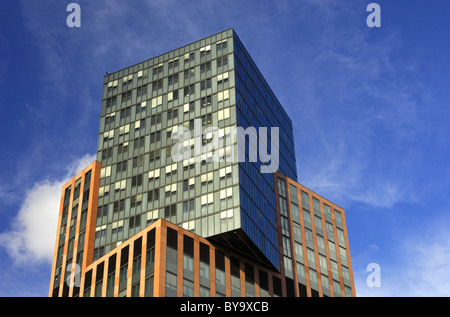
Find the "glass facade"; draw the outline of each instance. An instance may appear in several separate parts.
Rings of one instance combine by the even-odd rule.
[[[278,171],[295,180],[297,179],[296,166],[293,137],[292,124],[288,116],[276,98],[238,37],[234,33],[234,63],[235,79],[236,113],[237,125],[245,129],[252,127],[256,129],[263,127],[279,127],[279,141]],[[275,267],[279,269],[278,260],[279,256],[277,242],[275,197],[273,177],[271,173],[261,173],[261,166],[266,164],[260,159],[252,163],[249,154],[251,144],[249,140],[246,144],[246,160],[239,163],[239,179],[241,203],[241,227]],[[272,131],[267,129],[268,134],[265,146],[272,154],[271,144],[271,138],[278,135],[271,136]],[[259,135],[259,143],[262,135]]]
[[[324,199],[315,193],[283,176],[276,176],[278,188],[277,188],[280,210],[281,233],[283,244],[285,275],[290,278],[296,275],[299,285],[299,290],[303,289],[312,296],[351,296],[351,290],[353,286],[347,234],[344,225],[343,212],[339,207]],[[290,234],[290,226],[292,222],[293,240]],[[294,246],[293,252],[289,249],[293,242]],[[297,272],[293,275],[292,268],[296,268]],[[299,214],[299,208],[304,211]]]
[[[238,167],[234,161],[210,162],[209,152],[202,153],[199,160],[193,156],[180,162],[173,160],[171,154],[180,139],[172,138],[182,127],[189,129],[192,137],[182,144],[197,154],[195,145],[200,143],[200,148],[206,148],[212,140],[209,135],[195,136],[196,119],[202,130],[217,126],[220,139],[225,139],[231,127],[236,125],[235,107],[233,89],[234,85],[232,47],[232,31],[228,30],[112,74],[105,77],[98,147],[98,158],[102,164],[99,199],[99,208],[102,216],[97,217],[97,229],[99,233],[95,243],[97,259],[101,252],[108,252],[127,239],[131,237],[159,218],[163,218],[205,237],[236,229],[240,226],[239,207]],[[223,155],[231,154],[231,146],[225,146],[217,150]]]
[[[279,267],[275,222],[276,216],[272,173],[261,173],[260,169],[264,164],[260,159],[251,163],[248,150],[250,145],[247,141],[245,162],[238,161],[238,147],[231,128],[268,127],[268,140],[259,139],[267,148],[267,154],[271,152],[271,127],[279,128],[279,156],[272,158],[282,173],[296,180],[296,175],[292,123],[232,29],[220,33],[114,73],[105,77],[97,157],[102,165],[98,206],[102,216],[97,219],[98,236],[95,243],[95,258],[113,249],[122,242],[142,230],[156,219],[163,218],[203,237],[212,237],[238,229],[246,234],[240,237],[247,243],[252,242],[273,266]],[[172,156],[172,150],[179,154],[181,141],[173,137],[183,128],[189,129],[191,137],[182,141],[182,150],[191,151],[190,159],[175,161]],[[212,133],[195,134],[199,126],[203,132],[212,127],[218,128],[216,136],[224,143],[214,151],[207,151],[213,140]],[[219,162],[211,159],[216,153],[225,160]]]

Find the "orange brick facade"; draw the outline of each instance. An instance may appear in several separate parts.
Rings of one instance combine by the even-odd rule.
[[[73,292],[73,288],[68,288],[66,282],[70,275],[74,276],[76,263],[81,271],[92,262],[97,208],[99,182],[100,168],[100,162],[96,161],[92,163],[70,181],[63,186],[58,220],[58,224],[50,285],[49,296],[74,296]],[[79,238],[83,237],[84,242],[80,243]],[[74,199],[74,194],[79,197]],[[71,264],[74,264],[72,271]]]
[[[196,297],[237,296],[317,297],[326,296],[355,296],[355,292],[344,210],[301,185],[278,173],[274,174],[277,214],[278,241],[280,256],[280,273],[261,263],[257,263],[235,250],[231,250],[210,241],[163,219],[159,219],[106,254],[92,263],[92,258],[95,234],[100,163],[96,161],[63,186],[57,236],[49,293],[49,297],[139,297],[192,296]],[[80,264],[79,239],[84,234],[82,262]],[[87,203],[86,225],[82,226],[83,218],[82,213],[86,206],[79,201]],[[78,264],[79,272],[67,270],[70,263]],[[85,178],[90,173],[89,191],[85,190]],[[70,285],[70,277],[74,277],[75,285]],[[294,203],[301,212],[293,210]],[[78,190],[79,198],[73,199]],[[308,201],[299,198],[308,196]],[[291,201],[296,196],[298,201]]]

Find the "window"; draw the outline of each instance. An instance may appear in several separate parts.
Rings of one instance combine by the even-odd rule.
[[[322,220],[319,216],[315,216],[315,223],[316,231],[317,233],[321,233],[323,229],[322,228]]]
[[[294,223],[293,226],[294,240],[300,242],[302,241],[301,236],[301,228],[298,224]]]
[[[202,125],[208,125],[212,123],[212,115],[210,114],[206,114],[201,117],[202,123]]]
[[[343,230],[339,228],[337,228],[337,234],[339,245],[346,247],[345,246],[345,238]]]
[[[325,250],[325,245],[324,238],[321,236],[317,235],[317,243],[319,251],[319,252],[323,252],[324,254]]]
[[[176,91],[172,91],[167,94],[167,99],[169,102],[175,100],[179,99],[178,98],[178,90],[174,90]]]
[[[177,172],[177,163],[173,163],[175,164],[168,165],[165,167],[166,177],[168,177],[172,175],[175,175]]]
[[[233,193],[233,188],[231,187],[228,188],[220,190],[220,198],[221,202],[226,199],[231,198]]]
[[[144,156],[145,155],[140,155],[138,156],[133,158],[133,165],[132,163],[133,168],[141,167],[143,166]]]
[[[188,86],[185,86],[183,91],[184,93],[184,97],[187,97],[195,93],[195,86],[196,85],[192,84]]]
[[[100,178],[102,178],[109,177],[111,174],[111,166],[108,166],[101,168],[100,174]]]
[[[151,105],[152,109],[157,107],[161,105],[162,105],[162,96],[160,96],[153,98],[151,101]],[[159,116],[161,116],[160,113]]]
[[[207,194],[206,194],[200,197],[201,201],[201,208],[202,210],[208,207],[208,206],[212,206],[213,202],[213,194],[211,193]]]
[[[148,202],[152,202],[158,200],[159,200],[159,189],[153,189],[148,192]]]
[[[137,187],[142,186],[142,174],[138,174],[140,175],[136,175],[132,177],[131,187],[132,185],[132,187],[136,187],[137,185]]]
[[[160,149],[159,149],[149,152],[149,162],[152,163],[160,159]]]
[[[176,216],[176,204],[171,204],[173,205],[166,206],[164,210],[164,217],[167,218],[174,216]]]
[[[333,279],[333,283],[334,295],[337,296],[341,296],[341,290],[340,283],[334,280]]]
[[[280,219],[281,223],[282,234],[288,236],[290,235],[289,228],[289,222],[288,218],[282,215],[280,215]]]
[[[137,97],[145,97],[147,94],[147,85],[143,85],[142,87],[138,87],[137,90]]]
[[[105,185],[107,186],[100,187],[99,190],[99,197],[107,196],[109,195],[110,187],[109,185]]]
[[[153,181],[154,180],[159,179],[160,175],[160,171],[161,170],[158,169],[150,171],[148,175],[149,175],[149,181]]]
[[[227,48],[227,40],[223,40],[219,42],[217,42],[216,46],[216,50],[219,51],[223,50]]]
[[[125,161],[117,163],[116,169],[116,173],[119,174],[123,172],[126,172],[127,168],[127,161]]]
[[[201,82],[200,85],[201,90],[203,91],[203,90],[211,88],[211,79],[209,78],[207,79],[206,80]]]
[[[159,79],[159,80],[153,82],[152,85],[152,92],[154,92],[154,93],[163,88],[163,79]]]
[[[105,160],[111,158],[113,153],[113,148],[109,148],[102,151],[102,160]]]
[[[183,191],[187,191],[195,188],[195,177],[192,178],[183,180]]]
[[[179,58],[176,58],[169,60],[168,65],[169,70],[179,66]]]
[[[109,92],[117,90],[118,82],[118,80],[114,80],[114,81],[109,82],[107,86],[108,92]]]
[[[310,229],[311,227],[311,216],[309,212],[309,211],[304,209],[303,212],[305,226],[309,227]]]
[[[148,71],[149,70],[146,69],[138,71],[137,76],[138,76],[138,80],[142,80],[143,77],[147,77],[148,73]]]
[[[186,297],[193,297],[194,295],[194,286],[193,282],[185,279],[183,279],[183,296]]]
[[[177,183],[173,183],[175,184],[166,185],[165,188],[165,197],[167,198],[173,196],[171,195],[176,195],[177,187]]]
[[[218,57],[216,61],[217,64],[217,68],[222,67],[228,65],[228,57],[226,56],[222,56],[224,57]]]
[[[234,213],[233,214],[233,209],[228,209],[230,210],[222,211],[220,214],[221,224],[225,224],[230,223],[233,221],[233,217]]]
[[[172,109],[174,110],[169,110],[167,113],[167,120],[169,120],[173,119],[178,118],[178,109]]]
[[[228,83],[228,72],[225,73],[217,75],[217,83],[218,85],[222,85]],[[217,88],[220,89],[222,88]]]
[[[168,78],[168,85],[172,85],[178,83],[178,73],[174,73],[176,74],[169,75]]]
[[[213,180],[213,172],[208,172],[210,173],[205,173],[201,174],[201,185],[203,186],[208,184],[212,184]]]
[[[121,100],[122,104],[127,103],[125,102],[130,102],[132,97],[132,91],[130,90],[125,92],[121,94]]]
[[[151,125],[153,126],[157,124],[160,124],[162,120],[162,115],[160,114],[155,115],[151,116],[150,121],[151,119]]]
[[[212,100],[211,96],[208,96],[201,98],[201,106],[204,107],[211,105],[211,100]]]
[[[194,199],[190,199],[183,202],[183,213],[194,211],[195,205],[195,201]]]
[[[115,235],[120,233],[123,232],[123,220],[119,220],[121,221],[117,221],[113,223],[112,224],[112,235]]]
[[[135,215],[137,216],[133,216],[129,218],[129,229],[135,228],[136,227],[140,227],[141,217],[141,215]]]
[[[317,277],[317,272],[314,270],[310,268],[310,273],[309,271],[310,278],[310,282],[316,286],[317,288],[317,282],[318,284]]]
[[[327,274],[327,261],[325,256],[319,254],[319,259],[320,269],[322,273]]]
[[[335,261],[331,260],[330,261],[332,275],[333,277],[339,279],[339,272],[338,265]]]
[[[125,200],[123,198],[122,200],[116,201],[113,203],[113,213],[119,212],[120,211],[124,211],[125,204]]]
[[[134,123],[135,132],[139,131],[141,128],[142,126],[142,129],[145,129],[145,118],[144,118],[140,120],[139,120]]]
[[[126,180],[121,180],[123,181],[118,181],[114,183],[114,187],[115,193],[117,193],[126,188]]]
[[[159,75],[163,73],[163,63],[158,64],[157,66],[153,67],[153,76],[155,76]]]
[[[308,246],[312,246],[314,245],[313,242],[313,238],[312,231],[307,228],[303,228],[305,229],[305,236],[306,242]]]
[[[322,289],[323,287],[324,291],[329,291],[329,281],[328,276],[324,275],[321,275]]]
[[[95,237],[96,240],[99,239],[102,241],[104,241],[106,237],[106,225],[99,227],[96,228]]]
[[[118,149],[118,154],[124,154],[128,153],[128,142],[123,142],[125,143],[119,144]]]
[[[150,143],[153,144],[153,143],[161,141],[161,131],[157,131],[150,134]]]
[[[129,132],[129,124],[119,127],[119,136],[127,135]]]
[[[115,113],[111,113],[111,114],[105,116],[105,126],[111,124],[113,124],[115,121]]]
[[[100,218],[104,216],[107,216],[108,210],[108,205],[103,205],[105,206],[99,206],[98,209],[97,214],[97,218]]]
[[[240,271],[239,267],[240,267],[240,260],[233,257],[230,257],[230,267],[231,287],[231,296],[234,297],[239,297],[241,296],[240,289]]]
[[[202,57],[209,56],[211,53],[211,47],[212,46],[208,45],[207,46],[200,48],[200,57]]]
[[[207,72],[211,71],[211,62],[209,61],[200,65],[200,73],[203,74]]]
[[[343,226],[342,217],[341,212],[340,212],[336,210],[334,210],[335,217],[336,221],[336,224],[337,226],[342,228]]]
[[[195,53],[193,52],[192,51],[189,55],[189,59],[187,60],[191,61],[194,61],[195,59]]]
[[[309,196],[306,192],[302,191],[301,193],[302,199],[303,208],[309,210],[310,210],[309,203]]]
[[[218,102],[229,99],[229,90],[225,90],[220,92],[218,94]]]
[[[282,236],[283,250],[283,252],[286,256],[291,257],[291,250],[290,239],[288,237],[284,236]]]
[[[326,217],[330,219],[330,221],[332,217],[331,213],[331,210],[329,206],[325,204],[323,204],[324,208],[324,210]]]
[[[137,194],[139,195],[131,196],[130,201],[130,206],[131,208],[140,206],[142,201],[142,196],[141,194]]]
[[[330,223],[326,222],[326,226],[328,239],[335,241],[334,240],[334,234],[333,225]]]
[[[226,109],[219,110],[218,113],[218,119],[219,121],[224,120],[230,118],[230,108],[224,108]]]
[[[220,180],[222,180],[226,178],[231,178],[232,174],[232,167],[230,166],[222,168],[219,171],[219,176]]]
[[[307,255],[309,267],[315,268],[316,267],[315,260],[315,256],[314,251],[308,248],[307,249]]]

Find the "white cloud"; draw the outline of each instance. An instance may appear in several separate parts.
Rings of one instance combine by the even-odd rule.
[[[19,211],[11,224],[9,229],[4,232],[0,233],[0,246],[6,249],[15,264],[21,265],[44,262],[51,263],[53,256],[58,216],[62,186],[73,177],[96,159],[95,155],[87,154],[82,157],[74,160],[68,167],[66,171],[62,171],[63,177],[55,179],[49,179],[35,183],[34,185],[25,195]]]

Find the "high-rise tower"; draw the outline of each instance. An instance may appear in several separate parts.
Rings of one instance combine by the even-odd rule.
[[[275,222],[276,218],[273,179],[271,173],[261,173],[261,165],[266,165],[258,155],[251,157],[251,151],[262,151],[259,142],[270,143],[270,127],[279,127],[277,156],[270,162],[282,173],[295,180],[296,172],[292,123],[233,30],[228,30],[111,74],[105,77],[98,147],[98,159],[102,164],[100,183],[98,230],[94,258],[99,257],[144,228],[155,219],[164,218],[205,238],[210,237],[239,249],[251,246],[246,252],[278,268],[278,251]],[[218,136],[225,139],[235,127],[240,127],[247,132],[246,157],[238,158],[237,140],[216,150],[228,157],[224,162],[215,162],[210,151],[194,156],[196,143],[206,148],[212,140],[212,134],[202,133],[213,127],[218,128]],[[184,141],[184,145],[192,150],[191,158],[176,162],[172,159],[172,148],[180,141],[173,138],[174,131],[179,131],[181,125],[191,131],[191,137]],[[259,132],[260,127],[267,128],[268,137],[266,142],[258,135],[257,143],[248,136],[251,131]],[[198,119],[202,135],[195,135],[195,119]],[[112,229],[124,225],[120,233]]]
[[[193,294],[197,296],[206,294],[241,295],[241,272],[249,283],[255,280],[255,266],[261,267],[262,276],[274,278],[259,295],[325,295],[338,294],[340,289],[347,295],[352,293],[351,266],[349,260],[347,233],[345,227],[330,227],[343,234],[346,265],[342,270],[330,262],[323,232],[304,225],[308,219],[316,219],[318,227],[331,205],[312,202],[316,215],[296,217],[291,206],[282,204],[286,191],[279,182],[296,184],[297,178],[292,122],[272,91],[234,31],[230,29],[105,76],[101,112],[96,164],[101,164],[95,201],[95,234],[91,235],[92,256],[81,274],[81,295],[183,295],[183,289],[192,283]],[[320,272],[313,259],[334,269],[338,282],[333,293],[324,291],[325,279],[309,279],[308,263],[314,263],[314,272]],[[177,292],[180,264],[176,266],[176,252],[191,254],[193,265],[204,265],[200,273],[194,273]],[[207,270],[220,275],[217,265],[224,270],[224,284],[211,286]],[[151,269],[152,275],[137,273],[148,268],[150,258],[160,265]],[[213,255],[232,250],[232,256],[213,259]],[[131,267],[136,274],[130,282],[126,273]],[[180,249],[181,236],[188,236],[184,249]],[[226,287],[225,278],[230,278],[233,291]],[[339,207],[331,210],[329,214],[344,213]],[[322,276],[333,279],[322,267]],[[203,288],[198,288],[198,281],[204,281]],[[49,294],[63,294],[62,290],[54,291]],[[55,265],[56,272],[66,269]],[[304,212],[314,210],[304,205]],[[120,276],[118,284],[114,282],[115,276]],[[57,245],[66,245],[60,239]],[[102,280],[108,280],[104,289]],[[178,234],[168,234],[174,229]],[[297,258],[292,255],[301,251]],[[303,251],[309,260],[304,260]],[[338,280],[345,274],[346,279]]]

